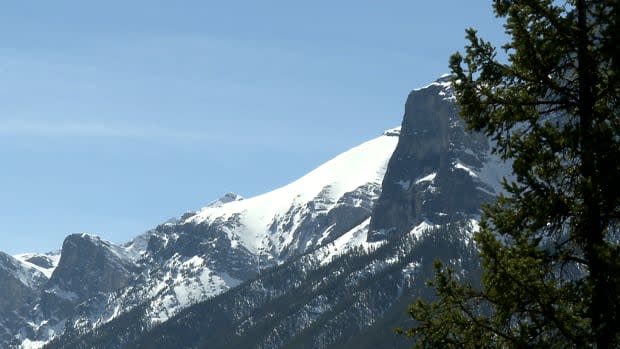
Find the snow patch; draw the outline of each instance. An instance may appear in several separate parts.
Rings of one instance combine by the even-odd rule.
[[[362,247],[366,249],[380,246],[385,243],[385,241],[373,242],[366,242],[371,218],[369,217],[359,225],[339,237],[335,240],[321,248],[317,253],[317,256],[320,260],[321,265],[325,265],[330,263],[337,256],[347,252],[356,247]]]
[[[43,346],[48,343],[45,341],[31,341],[30,339],[26,339],[21,343],[20,348],[21,349],[39,349],[43,347]]]
[[[461,169],[465,171],[472,177],[476,178],[479,176],[473,170],[459,162],[455,162],[454,167],[457,169]]]
[[[434,228],[439,227],[439,225],[435,225],[432,223],[426,220],[423,221],[423,222],[419,224],[410,231],[410,234],[414,236],[419,239],[425,232],[429,230]]]
[[[430,174],[416,180],[415,183],[417,184],[421,184],[419,183],[430,181],[430,182],[434,181],[434,180],[436,176],[436,172],[434,172]]]
[[[325,229],[322,235],[319,239],[317,243],[319,245],[321,245],[324,240],[328,237],[336,223],[335,223],[331,225],[326,229]],[[308,242],[311,243],[311,241]]]

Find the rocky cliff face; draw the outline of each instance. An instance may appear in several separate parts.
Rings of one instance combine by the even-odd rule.
[[[0,253],[0,314],[5,314],[19,308],[20,306],[28,303],[34,299],[46,280],[43,274],[35,269],[26,267],[13,257],[1,252]]]
[[[46,317],[62,317],[71,314],[76,305],[101,293],[109,293],[126,286],[139,269],[135,262],[138,256],[132,254],[127,250],[114,245],[97,237],[86,234],[74,234],[68,236],[64,241],[60,261],[41,295],[40,309]]]
[[[19,328],[23,323],[18,314],[27,310],[29,305],[34,302],[47,279],[44,274],[34,268],[24,265],[17,259],[4,253],[0,252],[0,347],[11,341],[15,331],[15,328]]]
[[[440,224],[478,215],[481,203],[491,200],[498,190],[497,159],[490,154],[490,147],[487,138],[480,134],[467,132],[465,123],[459,116],[448,77],[444,77],[426,87],[412,91],[407,98],[398,146],[391,157],[382,186],[382,192],[373,212],[368,240],[377,241],[387,238],[392,234],[398,234],[408,231],[425,221],[431,224]]]

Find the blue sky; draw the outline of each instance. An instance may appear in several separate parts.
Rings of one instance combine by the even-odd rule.
[[[390,1],[350,0],[334,1],[119,1],[91,2],[61,1],[13,1],[0,4],[0,235],[0,250],[10,253],[59,249],[67,233],[90,232],[114,242],[123,242],[173,216],[199,208],[230,190],[248,198],[288,183],[336,155],[401,123],[405,99],[411,89],[428,84],[447,71],[448,56],[465,45],[464,28],[476,27],[484,37],[500,45],[505,40],[500,20],[494,19],[489,1]]]

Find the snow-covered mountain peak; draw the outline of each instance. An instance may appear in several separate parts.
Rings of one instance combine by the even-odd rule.
[[[380,186],[390,157],[398,141],[393,131],[355,147],[339,155],[292,183],[262,195],[238,201],[233,201],[217,206],[209,205],[180,223],[209,224],[220,222],[233,223],[235,236],[232,240],[237,240],[251,252],[256,253],[269,248],[269,242],[273,250],[280,251],[290,242],[291,236],[279,236],[281,241],[276,241],[267,235],[275,233],[279,221],[285,219],[291,224],[295,225],[295,215],[299,215],[308,203],[315,200],[314,206],[322,206],[322,210],[328,210],[338,204],[338,200],[348,193],[352,192],[365,185],[372,184]]]

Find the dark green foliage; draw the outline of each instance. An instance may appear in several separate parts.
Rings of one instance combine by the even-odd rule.
[[[458,103],[463,117],[472,129],[484,132],[495,141],[495,151],[505,158],[514,160],[515,182],[505,184],[507,196],[500,196],[496,203],[485,208],[480,232],[475,235],[483,270],[482,287],[474,287],[460,282],[451,270],[438,265],[433,284],[439,299],[432,303],[420,300],[410,306],[410,313],[417,323],[406,332],[415,339],[415,348],[454,347],[549,348],[588,347],[607,348],[620,346],[620,254],[618,232],[620,213],[620,71],[619,67],[620,53],[620,2],[603,0],[541,1],[494,0],[496,15],[506,18],[505,29],[511,40],[505,47],[508,63],[497,61],[495,47],[477,37],[474,29],[467,30],[468,45],[464,54],[455,53],[450,62]]]

